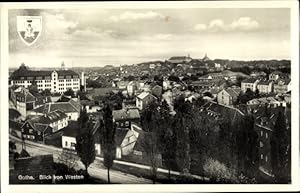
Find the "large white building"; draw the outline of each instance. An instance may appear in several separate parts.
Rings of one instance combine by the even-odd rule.
[[[38,90],[41,91],[48,89],[51,93],[63,93],[70,89],[71,89],[75,92],[76,92],[81,89],[80,88],[80,75],[75,72],[71,70],[67,70],[63,68],[59,70],[47,70],[49,71],[41,70],[31,70],[23,64],[20,67],[10,75],[10,84],[12,85],[16,85],[21,86],[27,88],[33,84],[35,84],[36,85]]]

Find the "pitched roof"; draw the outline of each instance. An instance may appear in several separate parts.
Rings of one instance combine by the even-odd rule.
[[[143,99],[149,95],[152,95],[154,97],[151,93],[147,92],[143,92],[137,96],[137,98],[142,99]]]
[[[123,109],[119,110],[113,110],[112,114],[114,119],[117,121],[120,120],[125,120],[140,119],[140,115],[138,109]]]
[[[29,120],[32,124],[46,124],[48,125],[54,122],[58,122],[56,121],[66,118],[67,116],[64,112],[57,110],[56,111],[50,112],[43,115],[39,115],[35,116]]]
[[[15,119],[20,117],[21,116],[20,112],[15,109],[9,108],[9,119]]]
[[[224,118],[231,117],[233,121],[240,118],[240,117],[244,116],[244,113],[240,110],[236,108],[233,107],[220,104],[215,103],[217,102],[210,101],[208,102],[202,106],[201,106],[200,110],[201,112],[204,111],[208,113],[209,115],[220,118]]]
[[[271,80],[260,80],[258,83],[258,85],[268,85],[273,81]]]
[[[44,105],[32,110],[32,111],[40,113],[43,113],[47,112],[47,113],[55,111],[60,111],[65,113],[80,112],[81,105],[75,101],[73,100],[68,101],[70,102],[64,102],[48,103]]]
[[[15,71],[11,74],[10,79],[16,80],[20,80],[22,76],[23,78],[24,76],[24,80],[42,79],[46,79],[44,78],[47,77],[51,76],[52,72],[55,71],[58,73],[58,79],[65,78],[68,76],[69,76],[73,77],[71,78],[78,77],[80,76],[75,72],[71,70],[35,70],[31,70],[25,67],[25,68],[20,67],[20,68]]]
[[[230,96],[234,97],[238,97],[241,91],[241,89],[239,88],[226,88],[228,89],[224,89]]]
[[[115,142],[116,146],[121,146],[122,143],[125,137],[129,131],[130,130],[124,129],[116,129],[115,134]]]
[[[255,78],[249,78],[244,80],[243,79],[242,83],[256,83],[254,82],[259,81]]]

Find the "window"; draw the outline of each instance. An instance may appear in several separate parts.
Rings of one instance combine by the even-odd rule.
[[[268,158],[269,157],[265,156],[265,161],[268,162]]]
[[[69,116],[69,119],[71,119],[71,116]]]
[[[76,144],[72,142],[71,143],[71,147],[74,147],[74,149]]]
[[[262,141],[260,141],[260,148],[262,148],[264,146]]]
[[[266,138],[267,140],[268,138],[268,134],[267,132],[265,136]]]
[[[125,126],[129,126],[129,121],[126,121],[125,124]]]
[[[260,157],[261,157],[262,160],[263,158],[263,154],[262,153]]]
[[[65,142],[65,147],[69,146],[68,145],[68,142],[66,140]]]
[[[31,133],[33,133],[33,129],[29,129],[29,133],[33,134]]]
[[[38,131],[38,135],[41,135],[41,133],[42,132]]]
[[[263,131],[261,131],[261,136],[263,136]]]

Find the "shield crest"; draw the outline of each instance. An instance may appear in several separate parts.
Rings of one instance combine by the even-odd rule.
[[[17,30],[20,37],[23,42],[28,46],[30,46],[36,42],[41,34],[42,26],[42,16],[17,16]]]

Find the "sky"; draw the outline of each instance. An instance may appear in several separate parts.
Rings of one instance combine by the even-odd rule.
[[[290,10],[285,8],[201,8],[179,9],[106,9],[94,8],[96,9],[18,10],[9,10],[9,67],[17,67],[24,63],[30,67],[59,67],[63,61],[67,67],[86,67],[111,65],[136,64],[142,62],[158,60],[165,60],[173,56],[185,56],[189,55],[193,58],[203,58],[206,53],[212,60],[218,58],[236,60],[281,59],[290,59]],[[37,41],[31,46],[25,45],[18,35],[16,17],[22,15],[41,15],[43,22],[42,31]]]

